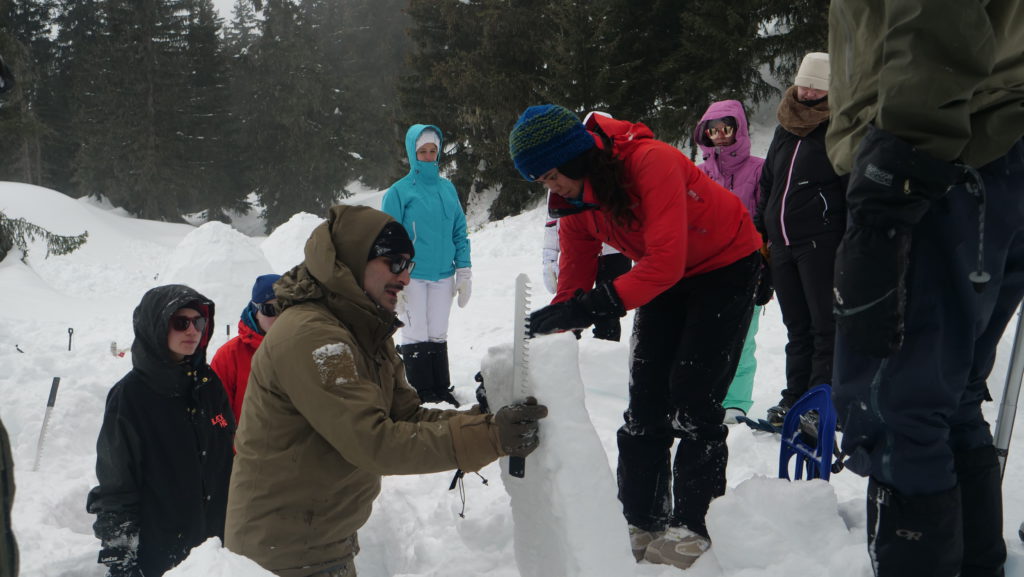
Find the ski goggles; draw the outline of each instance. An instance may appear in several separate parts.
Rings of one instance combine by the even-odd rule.
[[[705,130],[705,134],[710,138],[715,138],[720,135],[725,138],[731,137],[735,132],[735,128],[728,125],[724,125],[716,127],[710,127]]]
[[[415,262],[410,258],[402,256],[385,256],[384,258],[388,261],[390,273],[397,275],[407,270],[411,273],[415,266]]]
[[[203,332],[207,324],[207,319],[201,316],[192,318],[181,316],[171,316],[169,322],[170,328],[178,332],[183,332],[187,331],[190,325],[195,327],[195,329],[201,333]]]
[[[265,303],[254,303],[253,304],[260,313],[267,317],[277,317],[278,312],[274,304],[269,302]]]

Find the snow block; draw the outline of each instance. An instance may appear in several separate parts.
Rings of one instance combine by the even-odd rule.
[[[849,574],[856,565],[844,557],[848,554],[863,556],[864,546],[863,528],[848,528],[840,514],[838,500],[833,486],[822,480],[794,481],[756,476],[746,480],[711,503],[706,521],[713,545],[711,550],[717,558],[725,576],[748,571],[753,573],[768,568],[776,568],[768,574],[791,575],[800,573],[790,569],[797,567],[808,574],[835,575],[862,574],[862,567]],[[837,572],[832,573],[824,569],[834,566]]]
[[[578,344],[571,332],[535,338],[529,344],[529,388],[538,401],[549,408],[549,415],[540,424],[541,443],[537,450],[526,458],[526,476],[521,479],[508,475],[508,458],[501,459],[502,481],[510,497],[514,527],[514,546],[516,562],[522,577],[633,575],[636,565],[630,550],[627,526],[617,496],[617,486],[604,450],[584,404],[584,388],[580,373]],[[519,399],[512,399],[512,344],[490,348],[482,363],[482,371],[492,411]]]

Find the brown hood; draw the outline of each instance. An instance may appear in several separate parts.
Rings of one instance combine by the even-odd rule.
[[[322,291],[314,285],[320,284],[331,292],[350,293],[355,286],[362,293],[362,281],[372,244],[385,225],[395,219],[385,213],[365,206],[335,205],[329,211],[327,220],[314,229],[304,248],[305,261],[287,273],[276,289],[281,310],[298,303],[322,297]]]
[[[322,301],[336,317],[350,320],[355,336],[366,350],[372,350],[388,339],[398,326],[396,314],[378,307],[363,290],[362,281],[372,244],[385,225],[395,219],[385,213],[365,206],[338,205],[331,208],[326,221],[315,228],[305,246],[305,260],[284,275],[274,286],[281,311],[305,302]]]

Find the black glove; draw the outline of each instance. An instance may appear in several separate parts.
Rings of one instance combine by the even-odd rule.
[[[754,296],[754,304],[757,306],[763,306],[772,300],[774,295],[771,271],[769,264],[763,253],[759,271],[759,275],[755,289]]]
[[[93,493],[90,493],[89,512],[97,512],[97,517],[93,527],[96,537],[100,539],[102,547],[98,557],[98,562],[108,566],[108,577],[140,577],[141,573],[138,567],[138,557],[139,532],[137,520],[133,514],[122,511],[106,511],[98,512],[91,509]]]
[[[502,449],[508,456],[524,457],[533,452],[539,444],[538,429],[538,420],[547,417],[548,410],[546,406],[537,404],[537,400],[532,397],[528,397],[525,402],[508,405],[500,409],[495,415],[493,421],[497,426]]]
[[[127,545],[115,546],[105,545],[99,554],[98,562],[107,566],[107,577],[141,577],[141,572],[138,566],[137,557],[137,549]],[[137,538],[134,543],[137,545]]]
[[[475,391],[475,394],[481,413],[490,413],[488,400],[483,378],[482,373],[478,371],[474,377],[474,380],[479,383],[479,384]]]
[[[599,319],[617,319],[625,315],[625,309],[611,282],[600,282],[589,292],[579,291],[569,300],[544,307],[532,313],[529,320],[529,336],[533,336],[589,327]]]
[[[594,323],[592,331],[594,338],[618,342],[621,336],[621,327],[619,318],[612,317],[598,318]]]
[[[905,281],[913,228],[925,214],[933,201],[943,196],[962,174],[962,169],[953,164],[936,159],[886,131],[869,126],[867,134],[858,147],[847,193],[847,203],[851,221],[837,251],[834,282],[834,303],[837,327],[853,349],[872,356],[884,358],[898,351],[903,342],[906,299]]]

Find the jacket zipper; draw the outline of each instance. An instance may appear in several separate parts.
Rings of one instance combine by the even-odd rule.
[[[794,150],[790,163],[787,179],[786,186],[784,190],[780,208],[780,227],[785,245],[789,247],[790,243],[786,230],[785,219],[785,210],[787,197],[792,181],[792,176],[795,163],[802,140],[803,139],[798,139],[797,144]]]

